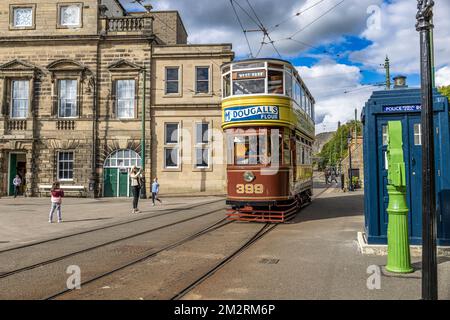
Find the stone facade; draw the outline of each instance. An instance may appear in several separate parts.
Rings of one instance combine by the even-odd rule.
[[[24,176],[27,196],[43,195],[50,184],[63,176],[62,171],[71,170],[72,176],[61,181],[74,195],[106,196],[104,177],[111,172],[104,169],[105,160],[117,151],[129,150],[145,157],[145,178],[160,176],[162,192],[178,193],[189,192],[223,192],[225,177],[224,165],[212,165],[208,168],[195,169],[188,159],[176,170],[164,168],[162,159],[165,121],[180,122],[183,128],[191,128],[196,121],[208,121],[212,128],[220,129],[220,65],[233,59],[231,44],[201,46],[187,45],[187,34],[177,12],[153,12],[113,17],[110,12],[121,13],[120,8],[111,1],[91,0],[76,1],[58,0],[4,0],[0,5],[0,195],[10,194],[11,176],[18,170],[19,162],[12,159],[26,159]],[[165,66],[180,66],[180,97],[164,95],[165,79]],[[201,95],[193,94],[196,66],[210,66],[210,93]],[[79,23],[76,27],[62,27],[59,11],[66,5],[76,4],[81,15]],[[70,79],[76,94],[70,102],[77,110],[70,116],[61,116],[61,106],[64,101],[61,88]],[[30,27],[15,27],[14,14],[15,7],[31,8],[33,19]],[[120,100],[118,82],[133,83],[134,95]],[[18,82],[29,85],[28,97],[18,96],[14,88],[20,88]],[[141,151],[143,109],[145,116],[145,155]],[[19,108],[22,99],[28,110],[18,118],[12,108]],[[73,160],[68,160],[73,168],[68,169],[62,164],[66,151],[73,155]],[[122,104],[124,99],[130,116],[125,118],[117,113]],[[213,146],[211,141],[211,153],[219,154],[223,153],[223,142]],[[187,152],[189,148],[183,146],[180,150]],[[145,191],[149,192],[149,182]]]

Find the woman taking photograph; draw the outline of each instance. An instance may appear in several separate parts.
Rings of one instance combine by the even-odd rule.
[[[133,206],[132,213],[139,213],[140,211],[138,208],[138,204],[141,186],[141,181],[142,177],[141,170],[139,169],[135,166],[133,166],[130,173],[132,192],[133,190]]]

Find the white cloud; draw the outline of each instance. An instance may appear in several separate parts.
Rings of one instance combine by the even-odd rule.
[[[450,67],[448,66],[441,68],[436,71],[436,85],[439,86],[449,86],[450,84]]]
[[[361,75],[359,67],[339,64],[331,60],[323,60],[311,67],[307,67],[301,66],[297,68],[301,76],[309,89],[316,100],[316,129],[317,133],[336,130],[339,121],[343,124],[350,120],[354,119],[354,113],[355,107],[358,111],[358,118],[364,104],[368,99],[375,88],[370,86],[365,86],[361,85]]]
[[[415,26],[416,22],[417,2],[409,0],[395,0],[390,3],[386,3],[381,6],[381,17],[380,24],[381,28],[367,27],[361,34],[361,36],[373,42],[370,46],[360,51],[353,52],[350,56],[353,60],[366,62],[366,67],[369,68],[377,64],[383,63],[386,55],[389,55],[393,74],[403,73],[410,74],[420,72],[420,49],[419,34],[416,30]],[[450,65],[450,19],[447,18],[450,11],[450,1],[436,1],[434,12],[434,34],[436,65],[439,67]]]

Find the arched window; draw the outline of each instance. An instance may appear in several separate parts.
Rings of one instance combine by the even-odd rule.
[[[118,150],[114,152],[105,160],[104,167],[107,168],[130,168],[134,166],[141,167],[141,158],[139,154],[132,150]]]

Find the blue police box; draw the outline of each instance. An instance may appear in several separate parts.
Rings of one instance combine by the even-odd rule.
[[[365,228],[366,237],[369,244],[387,244],[387,237],[388,215],[386,211],[389,199],[387,191],[387,166],[386,162],[387,150],[387,127],[388,121],[398,120],[402,122],[404,159],[406,167],[407,191],[407,203],[409,207],[409,235],[411,244],[421,244],[422,228],[422,184],[421,93],[419,88],[408,88],[403,84],[399,84],[393,90],[375,91],[363,107],[362,116],[364,135],[364,182],[365,194],[364,198]],[[435,90],[433,99],[435,147],[436,181],[437,213],[437,227],[438,245],[450,245],[450,151],[449,106],[448,99]]]

